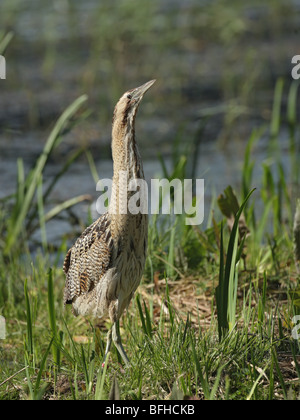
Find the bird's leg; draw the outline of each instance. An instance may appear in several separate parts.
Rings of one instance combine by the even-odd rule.
[[[112,329],[112,338],[117,349],[127,367],[131,366],[130,365],[130,363],[122,344],[119,328],[119,323],[118,321],[114,323]]]
[[[112,339],[112,328],[110,328],[107,334],[107,340],[105,353],[104,358],[102,365],[102,367],[104,367],[106,359],[111,347]]]

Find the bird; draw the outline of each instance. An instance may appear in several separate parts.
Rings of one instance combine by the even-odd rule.
[[[112,195],[106,212],[102,215],[81,234],[67,253],[63,265],[63,270],[66,276],[64,294],[64,305],[72,304],[72,311],[75,316],[90,316],[96,320],[108,316],[111,322],[111,327],[108,331],[103,366],[113,342],[126,366],[130,366],[129,359],[122,344],[119,328],[119,320],[125,310],[128,306],[141,280],[145,265],[147,251],[148,229],[148,217],[147,212],[140,212],[133,214],[122,210],[128,203],[131,194],[125,194],[120,181],[120,177],[125,175],[127,182],[139,179],[144,180],[143,164],[137,145],[135,135],[135,122],[138,109],[144,95],[157,80],[150,81],[123,94],[115,106],[112,121],[112,137],[111,142],[113,166]]]

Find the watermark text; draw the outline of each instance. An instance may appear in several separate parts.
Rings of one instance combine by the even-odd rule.
[[[3,339],[3,341],[6,337],[6,322],[4,317],[2,316],[0,316],[0,339]]]
[[[300,77],[300,55],[295,55],[294,57],[293,55],[291,62],[292,64],[296,64],[292,69],[291,75],[294,80],[298,80]]]
[[[102,192],[96,203],[96,209],[99,214],[104,214],[107,210],[112,214],[170,214],[186,214],[185,221],[186,225],[200,225],[204,219],[204,179],[198,179],[194,180],[190,179],[174,179],[170,180],[166,179],[151,179],[150,185],[143,179],[130,178],[127,171],[119,171],[118,176],[114,179],[114,183],[111,179],[103,179],[97,182],[97,191]]]
[[[0,55],[0,79],[6,79],[6,60],[4,56]]]
[[[292,330],[292,335],[293,339],[298,340],[300,339],[300,315],[296,315],[292,318],[292,322],[294,326]]]

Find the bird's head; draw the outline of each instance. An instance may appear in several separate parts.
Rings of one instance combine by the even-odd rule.
[[[143,85],[125,92],[120,99],[117,104],[114,111],[113,123],[121,123],[124,127],[129,121],[133,122],[139,105],[144,95],[150,88],[154,84],[156,80],[151,80]]]

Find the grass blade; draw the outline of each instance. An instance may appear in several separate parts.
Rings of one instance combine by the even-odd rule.
[[[51,328],[53,340],[52,351],[54,362],[58,367],[59,369],[60,367],[60,338],[58,334],[57,333],[57,325],[55,307],[55,302],[53,282],[52,269],[50,268],[48,272],[48,311],[50,327]]]
[[[52,346],[53,338],[52,338],[45,353],[44,354],[40,364],[39,371],[37,376],[36,383],[34,389],[34,399],[36,400],[40,400],[45,390],[48,385],[46,384],[40,388],[40,385],[42,374],[43,373],[47,358],[49,354],[50,350]]]
[[[209,387],[209,385],[207,381],[204,377],[198,358],[193,339],[191,339],[192,352],[196,370],[196,372],[199,377],[203,392],[206,399],[209,400],[210,398],[211,393]]]
[[[26,191],[22,204],[17,201],[13,210],[14,217],[9,221],[5,247],[4,250],[4,254],[8,255],[18,238],[31,205],[34,196],[37,189],[37,186],[45,166],[50,155],[54,148],[58,146],[62,140],[61,136],[69,121],[87,99],[87,95],[83,95],[77,99],[66,109],[58,120],[49,137],[44,148],[43,152],[38,159],[34,168],[30,173],[25,181]]]
[[[210,395],[210,400],[215,400],[216,395],[219,385],[221,379],[221,375],[223,370],[225,366],[220,366],[217,372],[216,378],[214,382],[214,384],[211,390]]]
[[[149,335],[148,334],[146,323],[143,312],[140,300],[140,296],[138,293],[136,296],[136,300],[139,313],[141,322],[142,324],[142,328],[145,334],[145,335]]]
[[[271,352],[272,354],[272,359],[275,365],[276,370],[279,378],[279,383],[280,381],[282,391],[285,399],[287,399],[287,391],[284,379],[278,362],[277,353],[275,349],[273,347]]]
[[[3,54],[5,51],[8,45],[11,41],[14,35],[15,34],[11,31],[9,32],[8,32],[0,42],[0,54]]]
[[[263,376],[265,375],[265,371],[266,371],[270,363],[268,362],[264,369],[261,370],[259,375],[258,377],[254,383],[246,400],[251,400],[253,393],[254,393],[257,386],[262,377]]]
[[[227,314],[228,300],[228,291],[226,291],[226,287],[224,280],[224,249],[223,228],[223,224],[222,222],[220,233],[220,258],[219,279],[219,283],[216,289],[217,316],[218,320],[218,326],[219,338],[220,340],[223,334],[223,331],[227,331],[229,329],[228,322]]]
[[[27,283],[27,279],[25,279],[24,288],[25,302],[26,312],[27,328],[26,345],[28,354],[31,355],[33,354],[33,321],[31,313],[31,308],[29,296]]]
[[[47,212],[44,216],[44,222],[47,222],[55,217],[63,211],[81,202],[86,201],[91,201],[91,196],[89,195],[79,195],[81,196],[74,197],[65,201],[64,202],[57,205]]]
[[[293,234],[294,236],[294,252],[296,264],[298,272],[299,274],[300,270],[300,199],[298,199],[297,202],[296,210],[294,218]]]
[[[168,278],[173,278],[175,274],[174,266],[175,254],[175,242],[176,226],[176,222],[175,225],[171,228],[171,232],[170,237],[169,247],[168,264],[166,268]]]
[[[95,400],[104,400],[104,385],[105,377],[107,369],[109,357],[109,355],[108,355],[105,361],[105,363],[103,369],[99,369],[96,386],[95,393]]]
[[[37,186],[37,203],[39,218],[40,227],[42,244],[44,250],[48,249],[47,248],[47,237],[45,221],[44,205],[43,198],[43,179],[41,174],[41,176]]]
[[[227,255],[225,269],[223,267],[223,235],[221,230],[220,259],[219,284],[216,289],[218,323],[219,333],[219,339],[221,340],[226,332],[228,331],[230,326],[228,320],[229,311],[231,311],[231,322],[233,318],[232,310],[233,311],[235,305],[234,298],[233,288],[229,289],[233,282],[235,274],[236,259],[237,253],[239,219],[247,202],[255,189],[252,189],[249,193],[236,214],[234,223],[231,232],[227,250]],[[231,290],[231,298],[229,303],[229,290]]]

